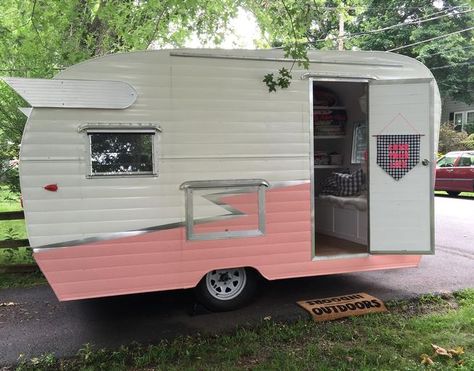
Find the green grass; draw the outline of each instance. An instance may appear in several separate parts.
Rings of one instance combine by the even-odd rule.
[[[420,363],[422,353],[431,356],[434,363],[429,370],[474,369],[474,288],[455,294],[455,298],[430,295],[415,301],[403,301],[388,303],[389,313],[376,314],[323,323],[316,323],[309,320],[302,320],[292,324],[278,323],[269,320],[252,329],[242,328],[231,334],[207,336],[184,337],[171,341],[149,346],[132,345],[113,350],[96,349],[88,344],[73,359],[59,360],[51,354],[19,363],[17,370],[224,370],[312,370],[424,370],[428,368]],[[451,358],[441,356],[433,357],[432,343],[448,349],[460,346],[464,348],[464,354]],[[457,362],[463,362],[463,367],[458,366]]]
[[[21,287],[22,288],[30,287],[39,285],[47,282],[45,278],[41,272],[37,271],[38,272],[24,273],[0,273],[0,289],[15,288]]]
[[[0,265],[11,264],[26,264],[33,263],[33,260],[31,256],[31,250],[26,248],[22,248],[18,249],[0,249]],[[9,239],[26,239],[27,237],[24,220],[12,220],[10,221],[0,221],[0,240]],[[21,206],[19,198],[16,194],[9,192],[5,186],[0,186],[0,212],[7,211],[14,211],[21,210]]]

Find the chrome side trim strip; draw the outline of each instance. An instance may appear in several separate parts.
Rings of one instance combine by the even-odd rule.
[[[172,51],[170,53],[171,58],[172,57],[205,58],[210,59],[220,59],[243,60],[257,61],[278,62],[284,62],[293,63],[298,61],[297,59],[289,58],[276,58],[260,57],[240,56],[220,54],[203,53]],[[350,65],[372,66],[389,67],[403,67],[403,64],[387,63],[381,63],[359,62],[343,62],[332,60],[322,60],[310,59],[309,62],[317,64],[325,64]]]
[[[318,81],[337,82],[363,82],[367,83],[370,80],[375,80],[378,78],[374,75],[370,74],[357,73],[357,75],[353,75],[342,73],[338,73],[337,75],[329,73],[319,72],[307,72],[300,76],[301,80],[309,79],[313,78]]]
[[[230,187],[234,188],[239,187],[256,187],[261,186],[270,187],[269,183],[263,179],[237,179],[235,180],[207,180],[189,181],[185,182],[180,185],[179,189],[184,190],[190,188],[198,189],[213,188],[221,188]]]
[[[95,122],[93,123],[88,123],[80,125],[77,130],[79,133],[84,132],[92,132],[96,133],[105,132],[105,133],[110,132],[137,132],[144,133],[151,132],[153,133],[158,132],[162,132],[162,128],[158,124],[152,123],[144,123],[122,122],[117,122],[113,123],[107,122]]]

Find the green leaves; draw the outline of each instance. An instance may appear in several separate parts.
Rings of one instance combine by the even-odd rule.
[[[197,33],[200,39],[209,39],[218,40],[230,19],[236,14],[239,2],[232,0],[148,0],[144,1],[122,0],[0,0],[0,7],[0,71],[0,75],[7,76],[50,78],[62,69],[93,57],[116,52],[123,52],[161,47],[182,46],[191,34]],[[18,158],[19,144],[26,119],[16,108],[27,105],[17,95],[3,84],[0,85],[0,174],[8,170],[5,165],[10,159]],[[10,185],[16,189],[16,182],[8,180]]]
[[[291,75],[289,70],[285,68],[281,68],[276,79],[273,73],[266,74],[264,77],[263,82],[265,83],[269,90],[269,92],[276,92],[278,87],[282,88],[280,89],[285,89],[289,87],[291,83],[292,75]]]

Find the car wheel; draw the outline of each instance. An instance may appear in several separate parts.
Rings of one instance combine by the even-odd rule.
[[[457,196],[462,192],[456,191],[447,191],[448,195],[453,196]]]
[[[258,277],[254,270],[243,268],[230,268],[224,269],[214,270],[206,274],[199,283],[195,289],[195,294],[198,301],[211,311],[228,311],[236,309],[248,303],[255,295],[257,291]]]

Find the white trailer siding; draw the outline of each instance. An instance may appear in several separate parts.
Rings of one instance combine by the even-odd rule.
[[[138,91],[138,99],[133,106],[125,110],[67,109],[34,109],[28,123],[22,143],[21,160],[22,191],[31,245],[38,246],[96,236],[106,233],[127,231],[184,221],[184,196],[178,185],[189,180],[220,179],[263,178],[271,182],[293,180],[309,180],[309,133],[308,80],[295,80],[290,89],[271,95],[261,81],[263,72],[281,67],[281,62],[270,66],[252,61],[250,68],[242,68],[242,62],[202,59],[204,66],[200,69],[193,58],[170,57],[165,53],[135,53],[110,56],[74,66],[59,76],[64,79],[88,79],[121,80],[129,83]],[[162,129],[157,150],[158,177],[122,178],[87,178],[88,145],[84,134],[77,131],[82,124],[99,122],[115,123],[157,123]],[[60,191],[54,193],[46,192],[42,186],[57,182]],[[223,213],[218,207],[209,203],[210,213]],[[217,62],[221,68],[213,67]]]

